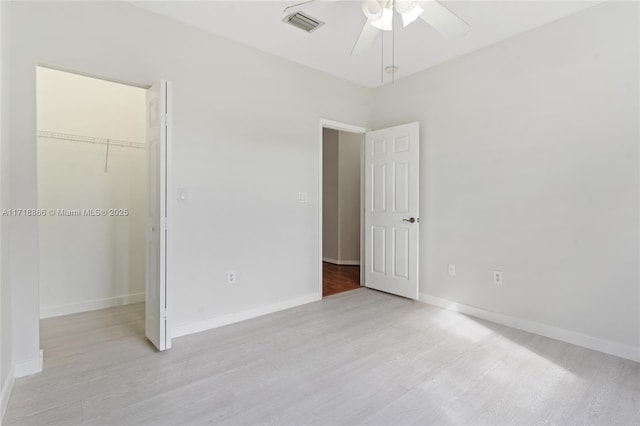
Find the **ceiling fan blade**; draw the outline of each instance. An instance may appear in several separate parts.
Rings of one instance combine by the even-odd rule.
[[[379,31],[378,29],[371,25],[371,21],[367,20],[364,25],[358,38],[351,52],[351,56],[361,54],[368,50],[372,45]]]
[[[291,14],[305,10],[311,7],[314,7],[319,4],[333,2],[338,0],[303,0],[289,6],[284,9],[284,13]]]
[[[469,31],[470,27],[468,24],[436,0],[422,0],[419,4],[425,11],[419,16],[422,19],[444,36],[453,38],[463,36]]]

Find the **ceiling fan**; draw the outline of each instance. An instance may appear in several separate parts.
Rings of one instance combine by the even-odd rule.
[[[460,37],[466,34],[470,28],[468,24],[436,0],[362,0],[362,12],[367,19],[352,50],[350,55],[358,55],[368,50],[373,43],[379,31],[392,31],[394,11],[401,16],[404,28],[419,18],[424,21],[446,37]],[[321,3],[333,2],[338,0],[308,0],[288,7],[283,10],[290,15],[302,11],[311,6]]]

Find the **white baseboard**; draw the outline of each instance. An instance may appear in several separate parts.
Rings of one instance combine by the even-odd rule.
[[[338,260],[330,258],[327,258],[323,257],[323,262],[339,265],[359,266],[361,261],[357,260]]]
[[[145,301],[145,293],[137,293],[126,295],[101,299],[92,300],[69,304],[53,306],[43,307],[40,308],[40,317],[41,319],[54,317],[95,310],[102,309],[129,304],[141,302]]]
[[[287,309],[313,302],[321,300],[322,294],[313,294],[310,295],[277,303],[262,307],[225,315],[194,323],[175,326],[171,328],[171,337],[175,338],[239,322]]]
[[[518,318],[493,312],[479,308],[451,301],[423,293],[419,293],[419,301],[453,311],[528,332],[540,335],[590,349],[627,359],[638,362],[640,362],[640,347],[636,347],[591,336],[570,330],[560,328],[545,324]]]
[[[14,371],[13,367],[9,372],[6,379],[4,383],[2,383],[1,392],[0,418],[0,425],[5,414],[11,395],[15,381]]]
[[[17,378],[23,377],[35,374],[42,372],[43,366],[43,351],[39,350],[39,355],[35,358],[29,360],[14,364],[14,377]]]

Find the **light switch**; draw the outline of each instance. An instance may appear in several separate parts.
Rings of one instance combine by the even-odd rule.
[[[308,203],[309,201],[309,193],[307,192],[299,192],[298,195],[298,201],[301,203]]]
[[[188,193],[186,189],[182,188],[180,189],[178,189],[178,201],[186,201],[188,198]]]

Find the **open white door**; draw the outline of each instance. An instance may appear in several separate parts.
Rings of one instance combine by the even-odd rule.
[[[365,140],[365,286],[374,289],[413,299],[418,299],[418,261],[419,209],[419,122],[412,123],[366,133]]]
[[[148,339],[161,351],[171,347],[171,342],[167,330],[166,268],[167,214],[167,154],[170,135],[170,130],[168,126],[168,112],[170,84],[164,80],[147,90],[147,190],[148,206],[146,247],[145,333]]]

